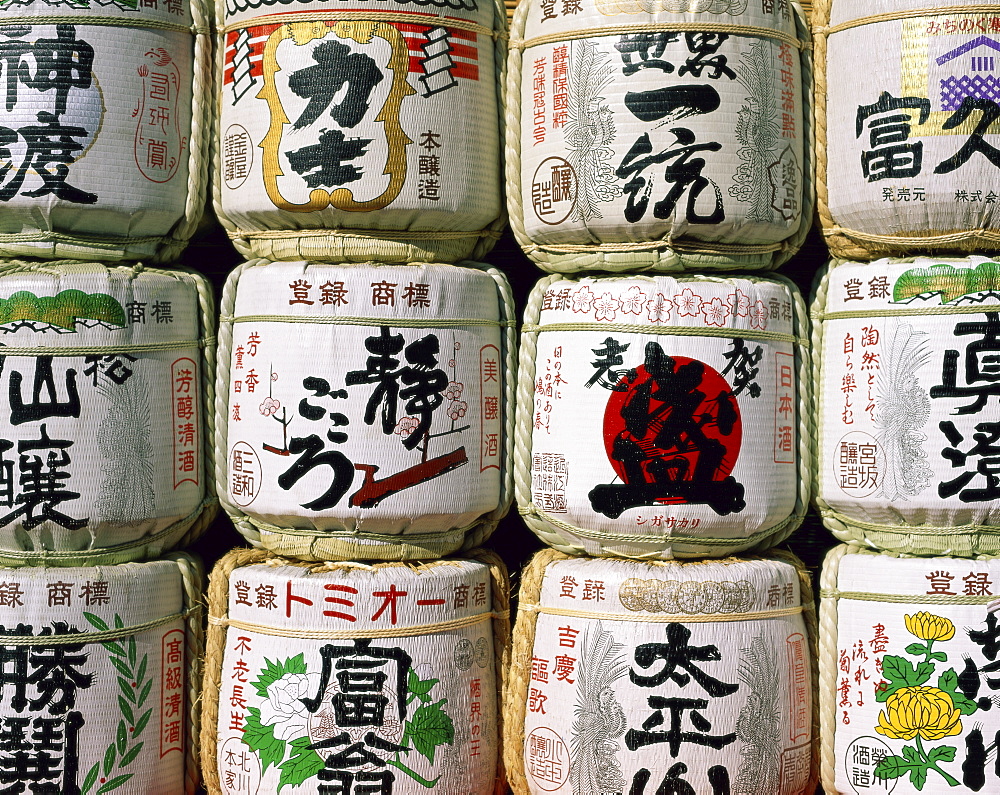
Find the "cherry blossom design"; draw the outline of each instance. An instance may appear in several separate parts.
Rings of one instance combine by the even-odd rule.
[[[700,295],[695,294],[690,288],[685,288],[680,294],[673,297],[673,302],[677,309],[679,316],[694,317],[698,316],[701,312],[701,307],[703,300]]]
[[[444,397],[449,400],[457,400],[461,397],[464,390],[464,385],[460,382],[451,381],[448,385],[444,393]]]
[[[628,290],[626,295],[622,303],[622,312],[632,314],[641,315],[643,310],[643,306],[646,301],[646,294],[637,286],[631,286]]]
[[[453,421],[457,421],[459,418],[464,417],[467,411],[468,405],[466,402],[458,400],[454,400],[449,406],[447,410],[447,414]]]
[[[574,313],[589,313],[593,307],[594,295],[588,286],[584,286],[574,293],[572,301],[572,308]]]
[[[606,292],[601,295],[601,297],[594,302],[595,316],[598,321],[605,320],[610,322],[615,320],[617,311],[621,310],[622,306],[622,302],[611,294]]]
[[[409,416],[405,416],[400,418],[397,422],[393,432],[405,438],[411,435],[419,425],[420,421],[417,417]]]
[[[766,329],[769,313],[767,308],[763,301],[757,300],[750,309],[750,322],[751,326],[762,330]]]
[[[728,318],[732,313],[730,305],[723,302],[721,298],[715,296],[710,303],[702,304],[702,313],[705,319],[706,325],[724,326]]]
[[[267,397],[260,405],[259,410],[262,415],[266,417],[275,415],[277,411],[281,408],[281,402],[271,397]]]
[[[747,317],[750,309],[750,297],[737,288],[735,293],[730,295],[729,300],[730,306],[735,314],[740,317]]]
[[[647,301],[645,305],[647,311],[648,317],[651,322],[665,322],[669,320],[673,309],[673,303],[661,293],[657,293],[654,297]]]

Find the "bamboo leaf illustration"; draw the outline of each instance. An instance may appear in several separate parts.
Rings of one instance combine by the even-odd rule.
[[[129,749],[125,755],[123,755],[119,762],[119,767],[123,768],[133,761],[140,752],[145,743],[139,742],[138,744]]]
[[[116,736],[117,749],[119,754],[124,754],[126,748],[128,736],[127,730],[124,721],[120,720],[117,727]]]
[[[98,616],[92,613],[84,612],[83,614],[87,621],[93,626],[99,630],[104,631],[108,631],[109,627],[105,621]]]
[[[133,777],[133,773],[126,774],[117,776],[111,779],[98,790],[98,795],[109,792],[121,786]]]
[[[105,754],[103,762],[103,767],[105,778],[109,775],[116,758],[116,747],[113,742],[108,748]]]
[[[151,709],[144,713],[140,718],[135,727],[135,731],[133,733],[134,736],[138,736],[143,730],[146,726],[152,714],[152,710]]]
[[[82,792],[83,795],[87,795],[96,782],[99,772],[100,766],[100,762],[94,764],[85,777]]]

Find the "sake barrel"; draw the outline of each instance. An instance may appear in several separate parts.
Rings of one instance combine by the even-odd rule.
[[[809,33],[799,4],[785,0],[650,0],[522,0],[514,17],[506,89],[508,209],[513,233],[526,254],[543,269],[554,272],[772,268],[791,257],[805,239],[812,215],[811,64]]]
[[[546,543],[566,553],[634,557],[720,557],[736,551],[779,543],[801,523],[808,501],[809,423],[809,355],[802,337],[806,324],[804,304],[795,286],[783,279],[656,276],[618,277],[546,277],[532,291],[525,311],[519,371],[515,468],[516,498],[525,523]]]
[[[693,562],[575,558],[544,549],[531,560],[522,574],[510,672],[504,698],[504,756],[510,782],[515,795],[551,793],[722,793],[726,792],[809,793],[815,791],[813,685],[815,622],[809,577],[801,563],[786,553],[772,557]]]
[[[208,0],[10,0],[4,3],[0,26],[6,70],[4,101],[0,108],[0,255],[111,261],[129,260],[166,261],[176,259],[197,227],[206,200],[211,78]]]
[[[176,554],[159,561],[96,567],[0,569],[2,664],[0,672],[0,786],[10,793],[148,793],[152,795],[194,795],[199,781],[194,742],[198,717],[203,632],[200,602],[203,576],[199,563],[185,554]]]
[[[409,564],[310,563],[282,558],[260,550],[234,550],[215,566],[209,590],[210,620],[201,744],[202,767],[211,795],[276,792],[287,785],[303,795],[319,795],[338,789],[414,795],[431,790],[442,795],[502,795],[505,790],[499,750],[499,694],[510,629],[508,576],[498,556],[475,550],[468,559]]]
[[[994,56],[1000,41],[1000,3],[990,2],[971,5],[933,0],[820,0],[815,3],[817,78],[818,208],[824,234],[834,256],[866,261],[882,256],[996,251],[1000,244],[1000,225],[996,213],[1000,131],[996,128],[999,73]]]
[[[825,523],[840,540],[890,551],[916,554],[969,556],[1000,553],[1000,482],[993,472],[997,387],[997,350],[1000,342],[1000,293],[996,292],[1000,263],[975,255],[963,259],[918,258],[878,260],[869,264],[834,261],[819,283],[813,311],[818,393],[816,480],[817,504]]]
[[[79,566],[151,558],[194,540],[211,521],[216,503],[204,426],[205,411],[214,401],[214,350],[205,350],[214,330],[214,311],[209,283],[196,273],[67,261],[38,264],[15,262],[0,264],[0,391],[4,396],[0,417],[0,562],[4,565]]]
[[[444,262],[481,258],[495,243],[503,229],[499,102],[507,23],[502,0],[231,0],[217,0],[220,109],[214,189],[217,214],[237,249],[246,256],[282,260]]]
[[[995,694],[998,630],[997,615],[1000,560],[992,556],[973,560],[944,557],[913,558],[840,545],[826,556],[821,576],[820,647],[821,776],[824,792],[851,795],[993,792],[1000,786],[994,750],[1000,723]]]
[[[510,506],[512,491],[508,449],[511,444],[514,356],[513,305],[505,276],[487,266],[272,263],[249,261],[231,274],[222,300],[217,447],[228,460],[217,472],[224,506],[241,533],[254,545],[305,559],[398,560],[439,557],[485,539]]]

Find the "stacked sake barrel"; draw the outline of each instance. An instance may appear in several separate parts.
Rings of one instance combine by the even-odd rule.
[[[963,5],[915,0],[888,4],[835,0],[816,4],[819,207],[823,231],[835,257],[819,281],[813,309],[817,381],[816,502],[825,524],[845,545],[828,554],[822,577],[821,657],[822,777],[827,792],[989,791],[997,786],[997,773],[987,756],[1000,726],[989,694],[995,650],[996,573],[1000,542],[995,466],[995,325],[1000,312],[995,251],[1000,247],[994,205],[997,160],[995,34],[1000,24],[1000,4]]]
[[[222,298],[215,445],[224,464],[217,471],[222,505],[238,530],[257,549],[232,551],[212,574],[201,759],[210,793],[297,791],[499,793],[505,787],[499,747],[499,697],[509,633],[509,588],[506,570],[497,556],[479,549],[512,503],[511,458],[515,349],[511,290],[502,272],[476,261],[492,248],[502,229],[499,87],[507,44],[504,5],[446,0],[408,5],[382,0],[350,8],[331,0],[282,3],[228,0],[217,3],[219,116],[214,199],[217,213],[236,249],[249,259],[230,274]]]
[[[200,0],[118,3],[17,0],[4,6],[0,28],[5,74],[5,102],[0,103],[0,238],[0,386],[0,599],[4,662],[0,676],[0,789],[11,792],[96,793],[152,791],[195,794],[199,778],[195,754],[203,641],[200,562],[174,550],[194,540],[210,522],[215,504],[204,410],[213,404],[215,315],[206,279],[174,265],[198,225],[205,199],[211,73],[207,5]]]
[[[775,268],[796,253],[812,216],[808,33],[800,7],[793,3],[597,2],[521,2],[514,16],[506,93],[508,206],[514,235],[527,256],[550,274],[528,296],[520,347],[515,460],[515,494],[523,520],[548,546],[523,571],[504,712],[506,768],[514,793],[812,792],[816,786],[813,667],[816,632],[809,576],[795,557],[769,550],[800,526],[808,503],[810,368],[805,304],[791,281],[752,273]]]

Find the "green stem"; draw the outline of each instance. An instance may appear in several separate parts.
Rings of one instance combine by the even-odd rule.
[[[925,656],[924,662],[931,662],[932,648],[934,641],[935,640],[931,639],[927,640]]]
[[[916,747],[918,752],[928,769],[931,769],[939,773],[951,787],[959,786],[960,782],[943,770],[935,763],[930,761],[923,747],[921,735],[918,733],[916,736]]]
[[[401,770],[424,787],[429,789],[434,787],[440,778],[440,776],[430,781],[425,779],[402,763],[394,759],[386,759],[385,763]]]

